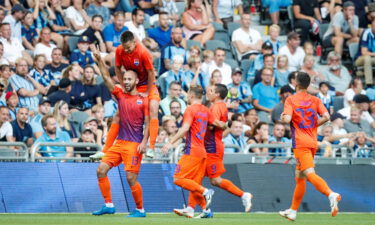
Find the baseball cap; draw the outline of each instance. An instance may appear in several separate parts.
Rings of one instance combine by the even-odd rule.
[[[346,1],[345,3],[344,1],[343,8],[351,7],[355,7],[354,3],[351,1]]]
[[[330,121],[335,121],[337,119],[346,119],[344,116],[339,113],[336,113],[332,114],[330,118],[332,120]]]
[[[88,36],[84,36],[86,35],[82,36],[78,39],[78,43],[83,43],[84,42],[89,43],[90,42]]]
[[[290,32],[287,36],[287,40],[295,39],[300,38],[300,35],[296,32]]]
[[[237,68],[239,67],[235,68],[232,70],[232,74],[235,75],[233,74],[240,73],[242,76],[242,72],[241,68]]]
[[[46,102],[50,103],[51,105],[51,102],[48,98],[47,96],[41,96],[39,99],[39,105],[41,105],[45,103]]]
[[[67,78],[64,78],[60,80],[59,84],[59,88],[67,88],[70,84],[71,86],[71,81]]]
[[[27,10],[20,4],[16,4],[12,7],[11,12],[12,14],[19,11],[25,12]]]
[[[93,131],[89,128],[84,128],[82,131],[82,133],[84,133],[88,131],[89,132],[93,133]]]
[[[265,42],[263,43],[261,48],[264,49],[273,49],[273,47],[271,43],[267,41],[268,42]]]
[[[9,98],[13,95],[17,95],[15,94],[17,93],[10,91],[6,93],[5,98],[6,101],[10,99]]]
[[[370,102],[370,98],[369,100],[368,96],[362,94],[359,94],[355,95],[353,99],[355,103],[368,103]]]
[[[99,121],[94,117],[90,117],[84,122],[87,123],[92,121],[96,121],[98,124]]]

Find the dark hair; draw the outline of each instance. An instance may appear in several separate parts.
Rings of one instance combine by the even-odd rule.
[[[222,84],[215,84],[215,93],[219,93],[219,95],[221,99],[225,99],[228,93],[228,90],[226,86]]]
[[[195,86],[190,86],[189,91],[189,92],[193,93],[196,98],[200,99],[202,98],[204,94],[204,90],[201,86],[197,85]]]
[[[4,26],[9,25],[10,27],[10,23],[4,22],[5,23],[1,23],[0,28],[0,29]]]
[[[129,41],[134,41],[134,34],[130,31],[126,31],[122,33],[121,36],[121,43],[125,43]]]
[[[58,47],[54,47],[56,48],[53,48],[52,52],[53,52],[57,50],[61,51],[62,52],[64,51],[60,48]]]
[[[266,58],[271,57],[274,59],[274,58],[273,54],[265,54],[263,57],[263,61],[267,60],[266,59]]]
[[[234,113],[231,117],[231,121],[238,121],[238,118],[242,117],[242,114],[238,113]]]
[[[223,51],[224,51],[225,54],[226,52],[227,51],[223,48],[219,47],[215,49],[214,53],[216,56],[217,51],[220,51],[218,50]]]
[[[241,124],[241,121],[235,120],[229,120],[228,123],[228,127],[231,128],[234,122],[240,122]]]
[[[289,73],[288,77],[288,81],[290,84],[292,79],[296,79],[296,74],[299,72],[295,71],[292,71],[294,72]]]
[[[102,15],[97,14],[92,17],[92,21],[96,18],[100,18],[102,21],[103,23],[104,20]]]
[[[182,86],[180,82],[178,81],[172,81],[169,86],[170,89],[172,86],[173,85],[179,85],[181,87]]]
[[[141,11],[143,12],[145,11],[140,8],[137,8],[137,7],[133,9],[131,14],[133,15],[131,16],[136,16],[140,10]]]
[[[17,107],[16,113],[18,114],[19,113],[21,109],[26,109],[27,111],[28,112],[29,112],[29,108],[25,107],[26,106],[22,106],[18,108]]]
[[[6,64],[2,64],[4,65],[0,65],[0,71],[2,72],[7,68],[11,69],[10,68],[10,66]],[[1,42],[0,41],[0,43],[1,43]]]
[[[6,106],[0,106],[0,111],[3,109],[7,109],[9,112],[9,108]]]
[[[162,15],[168,15],[166,16],[170,15],[168,13],[164,11],[160,11],[159,13],[159,17]]]
[[[253,127],[255,128],[251,130],[251,136],[253,137],[257,134],[257,130],[258,130],[264,125],[269,125],[265,122],[261,121],[258,123],[257,123],[255,127]]]
[[[245,111],[244,115],[245,117],[249,115],[251,111],[254,111],[252,110],[256,111],[256,109],[254,108],[250,109],[246,111]]]
[[[324,82],[320,82],[319,85],[319,89],[324,85],[326,85],[329,89],[330,85],[328,83],[323,81]]]
[[[46,115],[42,118],[41,122],[43,129],[47,124],[47,120],[51,118],[55,118],[54,117],[52,114],[48,114]]]
[[[300,88],[307,89],[310,84],[311,79],[310,77],[307,73],[303,72],[298,72],[296,78],[297,83]]]
[[[181,108],[181,104],[177,99],[173,99],[170,103],[169,105],[169,109],[173,103],[178,103],[180,106]]]

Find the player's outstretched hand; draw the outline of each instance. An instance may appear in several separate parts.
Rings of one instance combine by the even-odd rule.
[[[94,49],[95,48],[93,52],[94,58],[94,59],[98,64],[101,60],[101,57],[100,52],[95,45]]]
[[[167,154],[169,150],[172,146],[172,144],[168,142],[168,143],[165,144],[161,149],[161,153],[165,155],[166,154]]]
[[[137,152],[141,154],[145,153],[147,149],[146,146],[147,148],[147,144],[143,142],[142,142],[138,145],[137,150]]]

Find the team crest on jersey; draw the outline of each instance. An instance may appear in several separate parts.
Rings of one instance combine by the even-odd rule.
[[[144,102],[140,99],[137,99],[136,104],[140,105],[141,104]]]
[[[134,64],[135,66],[139,66],[139,60],[138,59],[134,59]]]

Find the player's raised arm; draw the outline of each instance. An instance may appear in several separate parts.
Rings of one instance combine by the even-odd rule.
[[[102,75],[104,82],[107,88],[112,92],[114,89],[114,84],[111,78],[107,68],[106,67],[100,55],[100,53],[99,51],[95,51],[94,54],[94,58]]]

